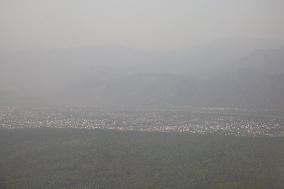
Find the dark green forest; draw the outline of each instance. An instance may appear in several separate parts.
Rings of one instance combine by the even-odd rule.
[[[139,189],[239,189],[284,189],[284,138],[270,137],[258,137],[254,138],[227,136],[196,136],[188,134],[174,133],[121,132],[117,131],[67,129],[20,129],[10,130],[0,129],[0,189],[7,189]]]

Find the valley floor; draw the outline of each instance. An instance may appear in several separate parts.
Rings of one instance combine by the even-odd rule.
[[[259,189],[284,188],[284,137],[259,137],[255,138],[235,136],[200,136],[184,133],[139,132],[133,131],[122,132],[111,130],[54,129],[39,128],[35,129],[0,129],[0,189],[63,189],[76,188],[80,189],[93,188],[100,188],[110,189],[114,188],[129,189],[159,188],[178,189],[202,188],[219,189],[223,188],[240,189]]]

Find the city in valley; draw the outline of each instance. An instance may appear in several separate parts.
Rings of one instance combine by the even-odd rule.
[[[113,111],[99,110],[92,108],[65,107],[63,108],[28,108],[9,106],[2,106],[0,109],[0,128],[12,129],[23,128],[66,128],[89,129],[102,129],[126,131],[164,132],[178,132],[199,135],[220,135],[243,136],[283,136],[284,132],[284,119],[279,116],[266,116],[263,114],[257,114],[249,112],[237,112],[233,111],[207,108],[193,111],[185,111],[177,110],[173,111],[165,110],[125,110]]]

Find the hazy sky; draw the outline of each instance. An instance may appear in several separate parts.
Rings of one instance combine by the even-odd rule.
[[[284,0],[0,0],[0,47],[9,48],[32,48],[84,46],[119,45],[144,49],[167,50],[189,47],[214,40],[220,38],[243,37],[284,39]]]

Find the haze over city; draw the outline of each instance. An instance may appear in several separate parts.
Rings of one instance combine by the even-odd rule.
[[[0,41],[1,48],[57,48],[91,46],[111,46],[115,45],[146,50],[155,50],[159,51],[185,49],[209,43],[217,39],[237,38],[239,37],[249,39],[283,39],[284,31],[283,21],[284,15],[284,2],[280,0],[218,0],[214,1],[208,0],[200,0],[202,1],[191,0],[187,1],[183,0],[172,1],[168,0],[151,0],[139,1],[123,0],[119,1],[109,0],[105,1],[75,0],[52,0],[48,1],[28,0],[23,1],[11,0],[1,0],[0,5],[0,22],[1,26]]]
[[[284,189],[284,13],[284,0],[111,0],[0,0],[0,189],[143,189]]]

